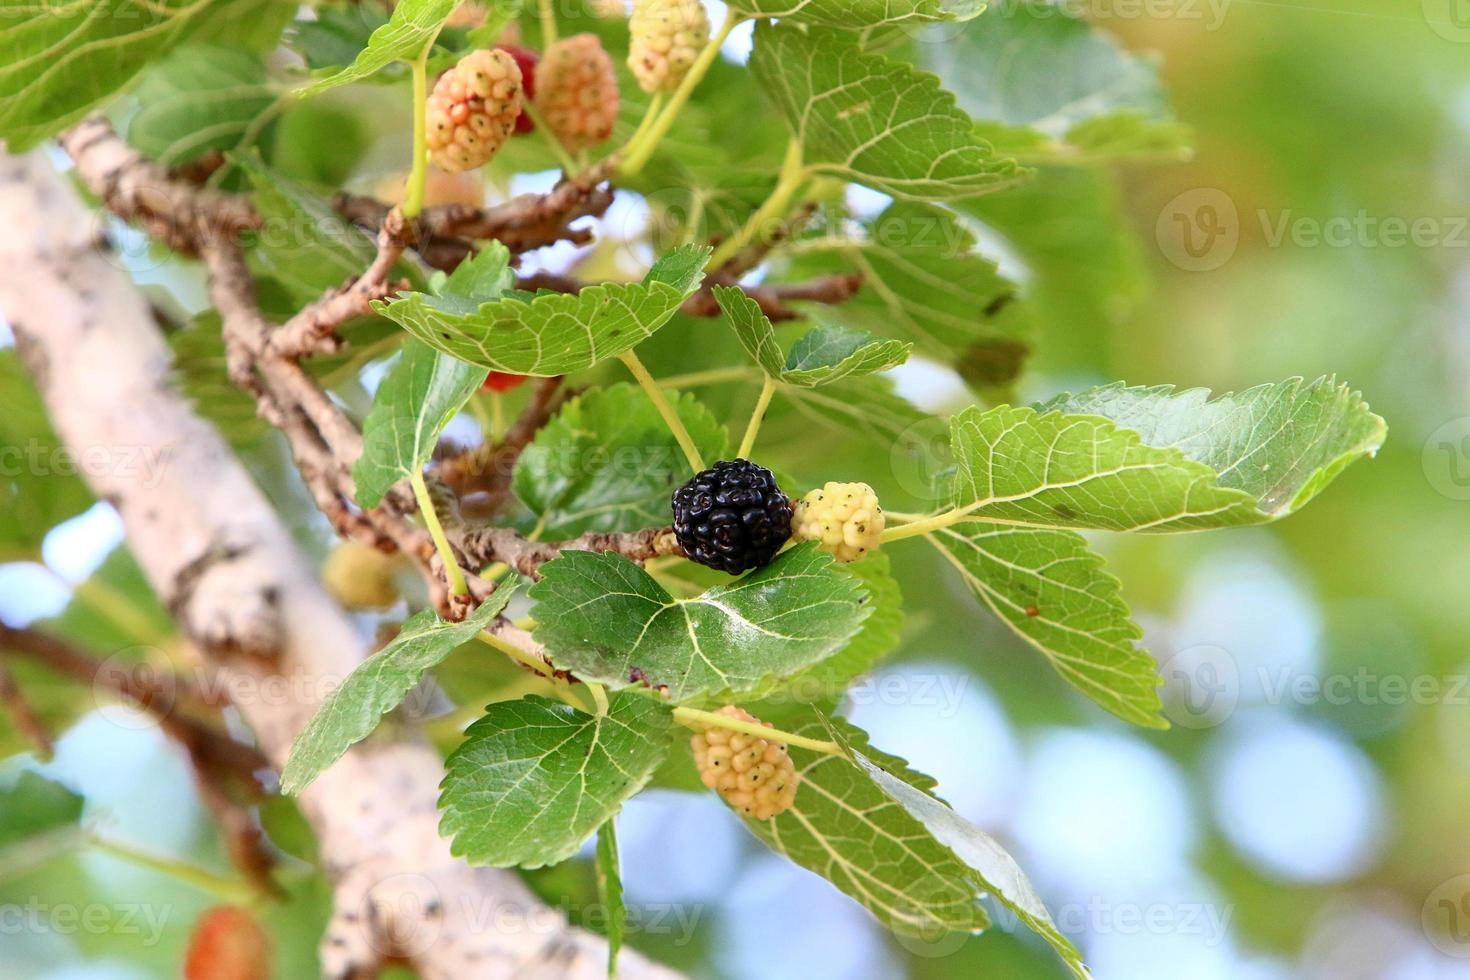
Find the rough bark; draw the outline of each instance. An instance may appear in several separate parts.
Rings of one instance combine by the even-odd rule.
[[[167,465],[147,478],[126,464],[88,474],[95,492],[120,512],[133,553],[185,633],[229,685],[264,754],[278,767],[324,692],[354,667],[367,650],[365,641],[320,587],[274,511],[214,430],[199,419],[166,380],[170,357],[145,300],[99,246],[95,221],[41,156],[11,157],[0,155],[0,304],[64,443],[76,454],[91,448],[166,454]],[[538,905],[513,873],[469,867],[454,858],[438,833],[435,800],[443,768],[435,751],[411,734],[357,746],[300,798],[335,889],[336,911],[322,946],[323,972],[332,977],[372,976],[384,961],[405,960],[425,978],[602,977],[607,946]],[[625,952],[619,975],[629,978],[676,976]]]

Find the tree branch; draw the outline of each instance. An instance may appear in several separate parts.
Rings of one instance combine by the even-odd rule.
[[[665,556],[683,556],[684,552],[675,539],[671,527],[619,533],[592,532],[571,540],[559,542],[532,542],[512,528],[483,527],[466,530],[459,537],[457,545],[471,561],[484,565],[501,561],[522,575],[538,577],[540,566],[554,559],[563,551],[614,552],[637,562]]]

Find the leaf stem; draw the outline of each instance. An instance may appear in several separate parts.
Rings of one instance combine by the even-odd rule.
[[[432,39],[418,57],[411,63],[413,98],[413,165],[408,181],[403,216],[410,219],[417,217],[423,208],[425,199],[428,161],[427,128],[427,61],[433,45]]]
[[[131,863],[166,875],[230,903],[251,906],[258,904],[261,897],[255,890],[238,879],[230,878],[171,857],[154,854],[117,841],[99,836],[94,833],[87,840],[98,851]]]
[[[665,421],[696,475],[706,468],[700,453],[679,416],[658,384],[634,352],[630,350],[620,355],[620,359],[643,388]]]
[[[618,174],[624,178],[636,176],[642,170],[672,126],[678,115],[719,55],[719,51],[734,29],[744,18],[732,6],[728,11],[725,21],[700,54],[662,112],[646,131],[639,131],[624,150],[624,156]]]
[[[568,178],[580,172],[579,166],[555,132],[547,125],[543,116],[530,100],[522,100],[522,110],[535,125],[537,132],[541,134],[550,147]]]
[[[558,29],[554,6],[554,0],[540,0],[539,4],[540,18],[542,33],[543,50],[558,41]]]
[[[706,268],[712,270],[718,269],[752,243],[764,230],[769,223],[785,215],[792,201],[807,175],[802,158],[802,144],[794,136],[789,142],[778,181],[770,196],[735,235],[724,241],[711,257]]]
[[[620,152],[624,153],[640,144],[658,118],[665,103],[665,96],[663,92],[656,92],[652,96],[643,116],[634,132]]]
[[[427,488],[421,471],[415,471],[411,477],[411,483],[415,497],[428,530],[444,565],[451,593],[455,596],[463,596],[469,592],[462,572],[458,565]]]
[[[753,448],[773,395],[777,387],[776,379],[766,376],[761,391],[737,453],[737,458],[748,459]]]
[[[688,727],[700,729],[718,727],[833,756],[845,758],[846,754],[837,743],[809,738],[759,724],[743,721],[726,715],[684,707],[676,707],[673,713],[675,720]]]
[[[659,379],[660,386],[666,388],[681,389],[732,381],[752,380],[761,374],[757,368],[735,366],[695,372]]]
[[[886,528],[882,535],[882,542],[886,543],[925,535],[951,526],[970,517],[977,505],[956,508],[926,517],[910,520],[895,527]],[[886,513],[886,515],[902,521],[915,515]]]
[[[583,682],[596,706],[598,716],[606,715],[609,710],[609,700],[605,688],[601,684],[589,681]]]
[[[555,675],[553,668],[542,659],[534,656],[494,632],[486,630],[480,632],[479,637],[483,642],[543,677],[555,683],[560,680]]]

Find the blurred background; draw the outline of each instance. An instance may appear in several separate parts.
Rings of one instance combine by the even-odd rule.
[[[1017,394],[1024,402],[1111,380],[1232,390],[1295,375],[1334,374],[1360,389],[1391,430],[1379,458],[1353,467],[1307,510],[1274,528],[1219,534],[1098,539],[1165,673],[1170,732],[1137,731],[1082,702],[1007,631],[981,616],[960,583],[922,549],[892,551],[910,617],[900,652],[850,695],[851,716],[879,745],[938,778],[942,796],[1010,847],[1103,980],[1470,979],[1470,600],[1470,7],[1463,1],[1090,0],[1081,10],[1132,50],[1156,52],[1176,116],[1195,133],[1191,161],[1050,172],[1010,195],[987,243],[1024,284],[1039,324],[1038,352]],[[824,881],[769,854],[715,797],[668,790],[641,795],[619,820],[633,945],[698,977],[822,980],[1064,976],[1048,949],[1002,917],[986,936],[896,941]],[[0,975],[21,978],[150,978],[176,975],[194,920],[222,894],[89,846],[6,852],[0,879]],[[34,669],[18,678],[67,721],[53,761],[41,764],[8,732],[0,784],[36,769],[78,790],[99,833],[229,878],[220,842],[179,751],[146,719]],[[0,616],[13,625],[49,621],[107,651],[175,643],[159,611],[140,605],[115,514],[99,504],[46,536],[43,561],[0,564]],[[280,977],[310,976],[328,897],[297,815],[284,803],[263,816],[273,841],[291,857],[288,899],[264,911]],[[251,458],[318,555],[327,541],[269,442]],[[968,401],[957,381],[919,364],[899,374],[900,391],[936,412]],[[541,893],[579,913],[595,893],[586,861],[532,876]],[[165,264],[140,274],[188,298],[191,280]],[[738,61],[750,43],[742,31],[726,52]],[[964,28],[981,32],[1003,5]]]

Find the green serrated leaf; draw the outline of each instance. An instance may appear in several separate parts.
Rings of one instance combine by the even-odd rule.
[[[618,844],[614,819],[610,818],[599,828],[594,862],[599,898],[605,914],[605,933],[609,943],[608,964],[608,977],[615,977],[617,958],[623,943],[626,929],[627,911],[623,895]]]
[[[450,355],[494,371],[535,376],[556,376],[581,370],[631,349],[664,326],[699,287],[710,249],[688,245],[666,255],[654,264],[641,284],[597,284],[572,295],[552,292],[485,295],[450,277],[436,294],[406,293],[389,303],[375,302],[373,307],[426,343]]]
[[[613,694],[606,714],[594,716],[539,696],[493,704],[466,732],[464,741],[448,758],[439,801],[442,835],[453,838],[452,854],[478,865],[535,868],[557,863],[574,855],[585,840],[617,813],[624,802],[644,786],[668,751],[672,714],[666,706],[637,692]]]
[[[376,256],[376,246],[366,234],[337,215],[326,200],[273,171],[248,155],[230,158],[247,173],[256,190],[251,199],[263,225],[249,234],[250,255],[261,273],[276,279],[300,305],[315,300],[324,292],[360,275]]]
[[[1017,376],[1033,341],[1029,318],[1013,314],[1018,287],[999,273],[996,264],[976,251],[976,237],[948,211],[928,204],[898,201],[865,227],[861,238],[814,239],[797,243],[795,257],[785,275],[798,280],[836,272],[857,272],[863,276],[863,289],[840,309],[846,323],[876,333],[913,341],[920,351],[940,361],[965,366],[968,380],[990,386],[1006,385]]]
[[[13,846],[29,838],[77,825],[81,819],[84,801],[82,797],[67,787],[32,770],[22,770],[9,785],[0,787],[0,811],[6,818],[0,822],[0,850]]]
[[[588,531],[629,531],[668,523],[671,492],[689,476],[688,463],[659,413],[639,387],[624,383],[596,390],[569,401],[518,458],[512,484],[519,499],[545,523],[545,533],[552,539],[572,538]],[[728,443],[724,428],[692,394],[669,398],[704,458],[723,459]]]
[[[210,151],[242,150],[256,142],[264,131],[265,115],[277,98],[268,80],[264,60],[254,52],[221,45],[191,45],[177,49],[146,71],[135,92],[140,108],[128,123],[127,142],[165,167],[176,167]]]
[[[1070,531],[1009,527],[990,524],[963,524],[938,531],[928,539],[958,571],[973,593],[1003,622],[1045,655],[1057,672],[1096,703],[1121,718],[1146,727],[1165,728],[1157,688],[1161,681],[1154,659],[1136,645],[1142,635],[1120,593],[1119,584],[1080,535]]]
[[[1174,449],[1147,446],[1135,432],[1098,417],[1002,406],[986,411],[971,407],[951,418],[951,448],[957,468],[952,484],[954,505],[979,520],[999,521],[1027,526],[1122,531],[1194,530],[1259,523],[1263,518],[1250,494],[1218,484],[1214,470]]]
[[[303,97],[315,95],[335,87],[365,79],[394,62],[414,60],[432,44],[460,0],[402,0],[395,5],[389,21],[373,31],[365,48],[358,52],[351,65],[300,90],[298,94]]]
[[[274,43],[295,5],[278,0],[160,0],[141,5],[133,0],[93,0],[52,5],[26,0],[0,0],[0,99],[0,135],[12,153],[23,151],[62,130],[120,91],[142,70],[181,43],[228,38],[234,46],[262,50]]]
[[[281,775],[281,792],[296,795],[358,742],[370,735],[384,715],[398,707],[428,671],[491,624],[504,609],[516,590],[514,581],[497,589],[494,594],[461,623],[441,621],[433,610],[423,610],[404,622],[396,638],[355,668],[326,698],[303,730],[297,735]]]
[[[759,24],[750,69],[786,118],[801,146],[807,172],[846,178],[899,198],[942,201],[986,194],[1018,182],[1027,175],[1014,161],[995,156],[989,145],[975,135],[973,122],[931,75],[881,55],[865,53],[851,34],[824,28],[803,30],[796,26]]]
[[[1090,980],[1091,976],[1074,945],[1061,933],[1033,886],[1015,861],[997,841],[955,813],[953,809],[933,796],[904,766],[896,765],[892,757],[872,759],[863,753],[866,746],[851,738],[858,730],[839,721],[827,721],[829,736],[846,748],[857,768],[889,799],[898,804],[921,827],[922,831],[969,868],[982,889],[1015,915],[1034,932],[1049,943],[1077,980]]]
[[[903,341],[886,339],[832,324],[821,323],[796,341],[789,354],[783,359],[773,324],[755,301],[741,289],[734,287],[715,287],[712,292],[748,353],[769,376],[786,384],[801,387],[815,387],[853,377],[869,375],[897,366],[906,360],[913,345]]]
[[[94,502],[90,491],[77,475],[78,460],[62,447],[53,430],[40,396],[13,349],[0,350],[0,561],[36,559],[45,536],[53,527],[85,510]],[[131,462],[139,466],[149,461],[140,455]]]
[[[472,395],[483,385],[489,371],[443,354],[417,342],[409,342],[376,391],[373,407],[363,424],[363,451],[353,468],[358,503],[365,507],[375,507],[396,483],[420,473],[431,457],[443,430],[464,407]]]
[[[729,6],[750,18],[764,17],[779,18],[784,22],[810,24],[859,30],[882,25],[915,24],[969,20],[985,10],[986,0],[735,0]]]
[[[1038,0],[1021,0],[968,25],[958,38],[918,46],[923,66],[938,73],[945,85],[957,93],[961,107],[981,122],[979,132],[1000,150],[1027,162],[1081,163],[1112,159],[1147,157],[1179,158],[1188,154],[1190,132],[1171,116],[1153,60],[1128,53],[1110,34],[1056,5]]]
[[[832,558],[809,543],[786,551],[770,564],[734,582],[689,599],[674,598],[638,565],[619,555],[569,552],[542,567],[543,579],[532,588],[536,634],[554,663],[582,678],[621,687],[642,683],[664,692],[673,704],[716,693],[751,691],[777,678],[789,676],[833,654],[855,635],[868,613],[859,581],[832,568]]]
[[[990,924],[980,900],[985,888],[978,875],[853,761],[792,746],[790,752],[801,780],[793,807],[767,821],[746,820],[747,827],[766,844],[795,863],[822,876],[869,911],[881,923],[899,934],[931,936],[937,931],[979,932]],[[808,720],[793,729],[795,734],[825,740],[840,736],[851,753],[867,749],[867,735],[837,718],[828,723],[812,712]],[[929,778],[904,768],[900,760],[884,755],[885,761],[924,791],[934,784]]]
[[[1100,416],[1138,433],[1147,445],[1173,448],[1218,473],[1219,484],[1251,495],[1263,513],[1279,519],[1301,508],[1352,461],[1375,454],[1386,436],[1385,420],[1371,412],[1359,393],[1326,377],[1311,382],[1297,378],[1213,397],[1206,389],[1177,390],[1173,386],[1127,387],[1119,383],[1053,399],[1039,409]]]

